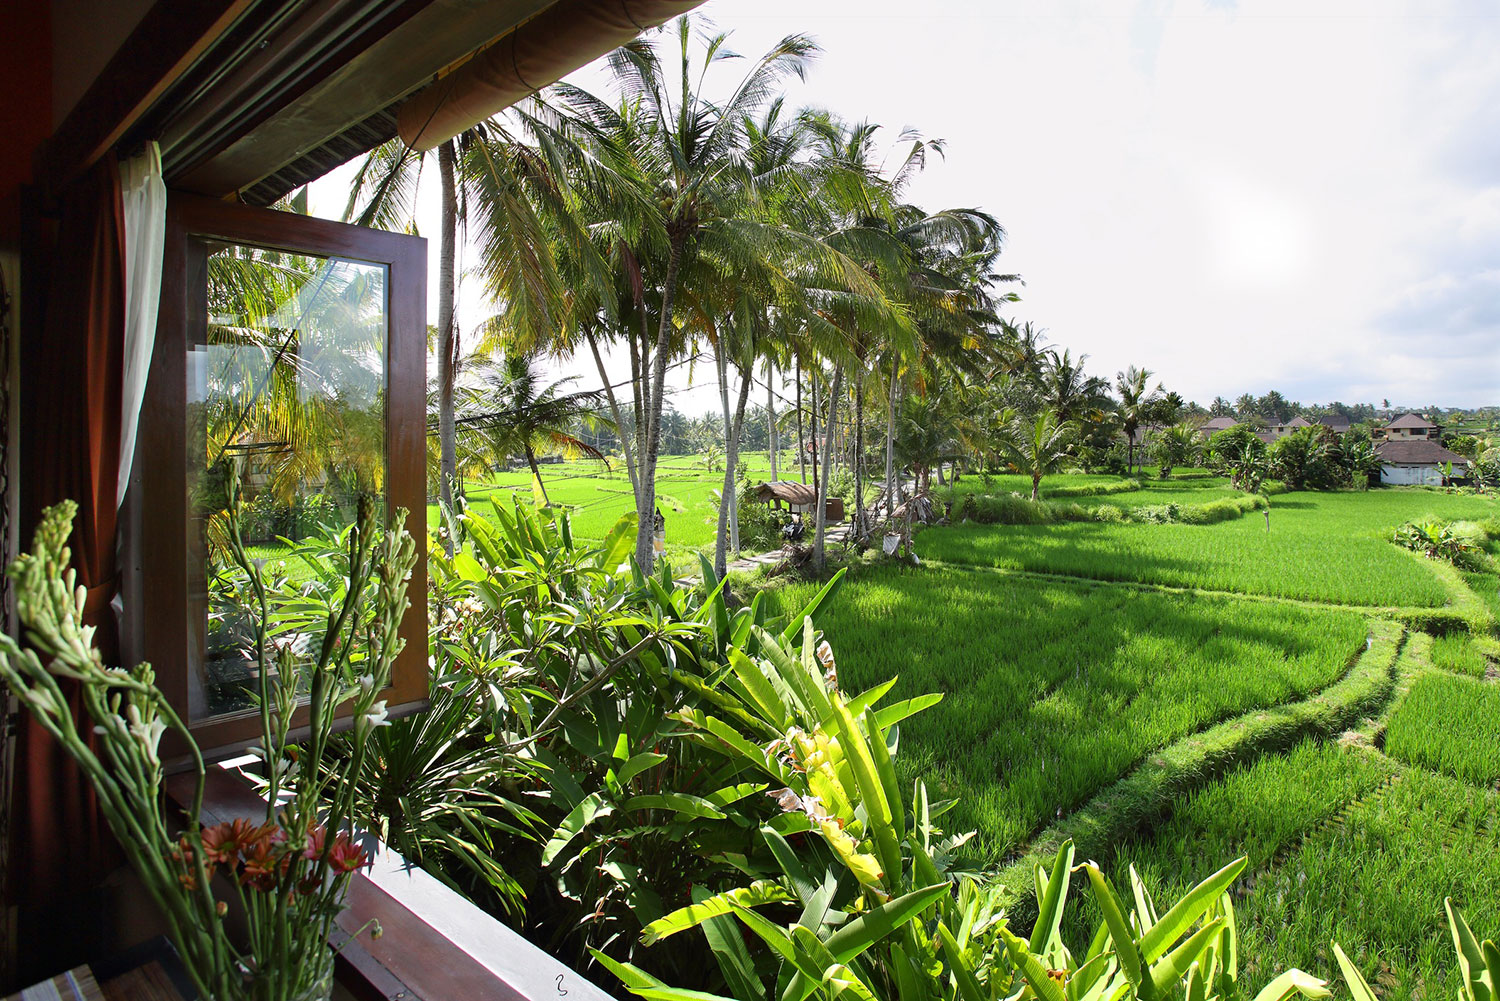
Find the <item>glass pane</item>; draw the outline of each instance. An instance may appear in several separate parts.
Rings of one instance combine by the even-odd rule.
[[[342,586],[339,538],[352,525],[360,496],[384,494],[388,271],[385,265],[291,254],[251,247],[213,244],[206,249],[206,316],[189,337],[187,412],[189,451],[189,587],[196,627],[189,637],[189,709],[193,720],[251,710],[260,683],[255,653],[256,606],[248,575],[234,562],[227,535],[225,479],[236,466],[242,470],[242,535],[249,557],[262,568],[271,608],[270,633],[277,646],[290,646],[304,666],[316,656],[322,642],[326,607]]]

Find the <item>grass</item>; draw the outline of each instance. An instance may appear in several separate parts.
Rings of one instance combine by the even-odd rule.
[[[1474,636],[1466,632],[1456,632],[1434,638],[1431,657],[1434,665],[1444,670],[1477,678],[1484,678],[1491,663],[1481,649]]]
[[[1442,900],[1452,895],[1482,938],[1500,928],[1500,794],[1399,764],[1366,749],[1308,742],[1284,754],[1260,758],[1187,797],[1156,831],[1122,844],[1111,876],[1129,893],[1123,861],[1131,860],[1159,901],[1172,900],[1235,856],[1248,855],[1250,866],[1234,892],[1245,983],[1259,986],[1290,966],[1328,977],[1336,970],[1328,942],[1338,940],[1383,998],[1451,997],[1455,966]],[[1087,901],[1072,919],[1075,935],[1098,919]]]
[[[1386,751],[1397,759],[1439,771],[1471,783],[1493,785],[1500,782],[1500,685],[1452,675],[1430,674],[1418,679],[1392,716],[1386,735]]]
[[[1500,794],[1416,769],[1406,769],[1382,792],[1353,804],[1338,821],[1321,827],[1290,847],[1287,854],[1257,879],[1239,908],[1244,936],[1240,954],[1266,973],[1289,966],[1331,970],[1329,941],[1337,940],[1385,998],[1451,997],[1458,970],[1441,902],[1451,896],[1482,937],[1494,937],[1500,921]]]
[[[1103,474],[1075,474],[1052,475],[1043,479],[1040,486],[1042,497],[1065,497],[1098,496],[1138,490],[1138,483],[1135,479]],[[1032,486],[1030,476],[1019,474],[983,474],[969,473],[962,476],[958,482],[941,489],[945,498],[957,499],[966,495],[1000,495],[1016,493],[1029,497]]]
[[[903,728],[900,762],[906,781],[921,775],[935,794],[961,798],[951,829],[977,829],[979,848],[994,861],[1015,851],[1058,813],[1070,810],[1134,768],[1146,755],[1225,719],[1304,696],[1337,680],[1365,641],[1366,624],[1352,613],[1259,605],[1217,598],[1135,593],[1113,588],[1030,581],[953,568],[881,568],[864,573],[841,593],[819,622],[836,651],[844,687],[854,691],[899,674],[895,698],[935,691],[946,693],[944,701]],[[769,594],[778,609],[797,608],[810,597],[810,586],[799,585]]]
[[[1402,551],[1388,541],[1394,527],[1408,520],[1492,521],[1500,508],[1492,497],[1412,490],[1278,494],[1270,499],[1271,532],[1257,510],[1216,524],[1066,521],[1060,511],[1110,506],[1141,520],[1153,509],[1215,510],[1234,495],[1215,477],[1198,477],[1110,493],[1053,496],[1048,523],[1029,524],[998,489],[984,502],[1013,524],[972,524],[925,530],[916,540],[922,568],[861,567],[822,618],[847,688],[856,690],[899,673],[898,696],[942,690],[945,702],[902,725],[902,777],[923,777],[936,794],[960,799],[948,829],[977,829],[979,854],[1005,863],[996,879],[1026,894],[1034,865],[1071,837],[1084,858],[1100,858],[1126,895],[1131,861],[1163,903],[1243,853],[1251,864],[1236,890],[1243,983],[1259,987],[1292,965],[1325,977],[1337,974],[1328,941],[1337,938],[1384,998],[1452,996],[1454,961],[1441,903],[1446,895],[1461,903],[1481,937],[1500,931],[1500,684],[1483,678],[1500,657],[1500,575],[1492,569],[1465,573]],[[1069,937],[1081,947],[1097,921],[1087,892],[1078,889]],[[805,585],[793,585],[780,601],[804,600]],[[1017,898],[1011,913],[1024,924],[1029,905]],[[1368,627],[1373,642],[1350,667]],[[1317,607],[1321,601],[1370,611]]]
[[[916,549],[922,557],[945,562],[1064,574],[1106,580],[1133,581],[1357,605],[1439,607],[1449,602],[1449,591],[1437,574],[1387,541],[1394,526],[1426,512],[1446,518],[1491,516],[1498,508],[1490,497],[1390,490],[1325,494],[1297,493],[1272,498],[1269,533],[1261,516],[1253,515],[1211,526],[1087,522],[995,528],[970,524],[931,529],[919,535]]]

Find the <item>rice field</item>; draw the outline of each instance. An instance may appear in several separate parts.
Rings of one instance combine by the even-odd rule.
[[[841,591],[819,622],[836,651],[842,683],[852,692],[899,675],[892,698],[942,691],[945,700],[903,727],[900,763],[907,781],[920,775],[936,795],[961,799],[948,828],[977,830],[980,852],[994,862],[1012,852],[1060,812],[1071,810],[1132,769],[1146,754],[1227,718],[1304,696],[1338,679],[1365,642],[1366,624],[1355,613],[1253,604],[1230,599],[1137,593],[1116,588],[1030,581],[956,568],[882,569],[865,573]],[[768,593],[777,609],[795,609],[811,595],[808,585]]]
[[[940,690],[946,699],[901,727],[903,778],[923,777],[935,794],[961,800],[946,827],[977,830],[976,850],[984,861],[1010,863],[1056,820],[1081,807],[1136,794],[1126,778],[1160,749],[1258,708],[1285,704],[1322,690],[1344,674],[1374,617],[1467,601],[1460,580],[1500,616],[1500,576],[1492,565],[1458,575],[1390,543],[1394,527],[1418,519],[1486,521],[1500,514],[1494,497],[1387,488],[1366,492],[1277,494],[1270,498],[1270,532],[1260,512],[1212,525],[1080,522],[960,525],[925,530],[915,540],[921,568],[861,567],[822,616],[846,688],[855,690],[899,674],[895,697]],[[1135,864],[1161,903],[1243,853],[1251,861],[1235,891],[1243,982],[1259,986],[1293,965],[1326,977],[1337,972],[1328,941],[1337,939],[1383,997],[1452,997],[1454,964],[1442,900],[1452,895],[1481,937],[1500,934],[1500,640],[1486,634],[1409,635],[1395,676],[1416,679],[1369,712],[1386,720],[1383,730],[1367,720],[1360,735],[1247,751],[1227,773],[1189,778],[1185,793],[1128,818],[1103,862],[1128,897],[1127,861]],[[1144,480],[1139,488],[1113,493],[1104,479],[1063,476],[1048,479],[1055,500],[1087,506],[1199,505],[1233,495],[1222,479]],[[1076,889],[1070,938],[1084,941],[1097,921],[1087,892]],[[986,491],[964,480],[961,493],[1029,492],[1029,484],[994,476]],[[782,609],[808,597],[807,585],[791,585],[767,597]],[[1164,584],[1188,593],[1120,587],[1120,583]]]
[[[723,487],[723,468],[709,470],[698,456],[663,456],[659,462],[657,480],[657,505],[666,520],[667,551],[674,564],[697,566],[693,553],[712,546],[717,525],[718,493]],[[567,507],[574,536],[585,541],[602,539],[622,515],[635,511],[629,476],[618,464],[607,470],[601,463],[583,460],[541,465],[542,478],[552,503]],[[493,501],[508,505],[514,495],[529,500],[535,496],[530,470],[524,468],[496,475],[482,484],[465,484],[465,493],[476,513],[489,514]],[[769,478],[769,456],[762,451],[740,455],[740,469],[748,472],[752,480]],[[778,474],[783,478],[796,477],[795,453],[788,451],[778,457]],[[429,526],[439,525],[438,505],[430,504],[427,513]]]
[[[1442,906],[1451,895],[1478,934],[1493,935],[1500,926],[1500,794],[1423,770],[1403,766],[1367,749],[1306,743],[1288,753],[1262,758],[1207,786],[1184,801],[1157,830],[1122,845],[1112,870],[1116,882],[1126,883],[1124,863],[1131,860],[1159,900],[1172,899],[1240,853],[1249,856],[1249,866],[1235,893],[1241,961],[1251,984],[1261,984],[1290,966],[1328,976],[1335,968],[1328,942],[1337,940],[1383,998],[1453,997],[1455,962]],[[1081,926],[1095,917],[1085,905],[1074,920]]]
[[[1385,751],[1400,760],[1444,773],[1473,784],[1494,786],[1500,782],[1500,685],[1470,678],[1432,673],[1419,678],[1397,708],[1387,729]]]
[[[1444,670],[1477,678],[1484,678],[1491,667],[1491,663],[1474,637],[1467,632],[1458,632],[1434,638],[1431,655],[1433,665]]]
[[[1392,490],[1375,490],[1361,493],[1289,494],[1272,497],[1269,521],[1257,514],[1210,526],[1088,522],[1017,526],[960,525],[931,529],[918,535],[916,549],[923,558],[946,562],[1071,575],[1109,581],[1131,581],[1357,605],[1440,607],[1448,602],[1448,591],[1429,568],[1388,542],[1391,531],[1404,521],[1430,516],[1449,519],[1493,517],[1500,509],[1492,497]],[[1131,493],[1101,499],[1116,504]]]

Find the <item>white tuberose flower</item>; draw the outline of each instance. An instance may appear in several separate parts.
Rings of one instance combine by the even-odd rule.
[[[361,715],[356,721],[356,733],[364,736],[377,727],[381,726],[390,725],[389,715],[386,705],[386,700],[381,700],[374,703],[367,712]]]
[[[130,704],[127,708],[127,716],[129,720],[129,731],[140,743],[147,759],[153,766],[159,766],[158,749],[161,738],[166,728],[165,722],[159,718],[153,718],[149,724],[143,722],[138,707]]]

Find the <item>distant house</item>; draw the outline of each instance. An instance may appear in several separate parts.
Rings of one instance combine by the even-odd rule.
[[[1284,423],[1267,425],[1266,431],[1272,436],[1267,441],[1273,441],[1293,433],[1303,428],[1312,427],[1312,423],[1299,415]]]
[[[1234,417],[1220,416],[1212,418],[1199,426],[1198,431],[1206,438],[1210,437],[1215,433],[1238,425],[1238,421]]]
[[[1382,429],[1385,439],[1394,441],[1418,439],[1423,440],[1437,440],[1439,436],[1439,428],[1416,413],[1408,413],[1390,422]]]
[[[1376,452],[1381,462],[1381,483],[1395,485],[1443,485],[1445,481],[1445,465],[1450,464],[1461,476],[1466,467],[1466,458],[1443,447],[1435,440],[1418,437],[1414,438],[1389,438],[1376,445]]]
[[[1351,428],[1351,422],[1347,417],[1340,415],[1329,415],[1316,418],[1316,423],[1331,430],[1336,433],[1341,434],[1348,432]]]

